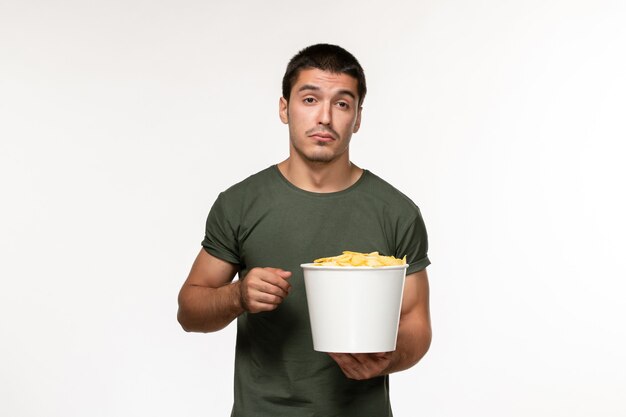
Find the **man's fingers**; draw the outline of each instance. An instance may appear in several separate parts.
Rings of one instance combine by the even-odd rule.
[[[254,313],[262,311],[269,311],[273,310],[281,303],[288,294],[291,286],[286,279],[291,276],[291,272],[282,270],[277,268],[253,268],[243,279],[242,285],[243,303],[246,310]]]
[[[361,367],[360,363],[350,354],[344,353],[329,353],[332,359],[334,359],[337,363],[346,377],[352,379],[362,379],[359,371]]]
[[[278,306],[280,304],[275,304],[255,301],[251,301],[248,305],[248,307],[247,311],[251,312],[252,313],[256,313],[266,311],[270,311],[275,310]]]
[[[343,368],[350,369],[355,368],[359,366],[359,362],[350,354],[346,353],[329,353],[330,356],[337,362],[339,366]]]
[[[353,379],[367,379],[381,375],[388,365],[391,359],[391,355],[390,351],[385,353],[357,353],[353,354],[343,353],[329,353],[330,357],[335,360],[342,370],[346,377]]]
[[[284,278],[288,278],[291,276],[291,272],[289,271],[284,270],[280,268],[268,267],[266,267],[261,269],[275,273],[282,276]]]
[[[281,288],[284,292],[288,293],[291,286],[287,280],[293,274],[289,271],[287,271],[277,268],[272,268],[268,267],[261,270],[266,273],[261,276],[263,280]]]
[[[352,354],[352,357],[362,365],[369,366],[373,363],[384,361],[391,357],[391,352],[381,352],[377,353],[360,353]]]
[[[259,293],[265,294],[272,295],[282,298],[286,297],[288,293],[282,286],[276,285],[269,281],[261,280],[259,281],[252,281],[248,284],[250,289]]]
[[[273,304],[279,304],[283,301],[287,294],[283,291],[274,287],[274,289],[267,291],[260,290],[256,289],[252,289],[248,291],[249,296],[250,298],[262,303]]]

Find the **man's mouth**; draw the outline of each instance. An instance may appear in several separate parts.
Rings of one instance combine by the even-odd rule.
[[[309,132],[308,131],[308,136],[317,141],[322,142],[330,142],[336,140],[336,135],[328,131],[315,129]]]
[[[313,139],[319,142],[330,142],[335,140],[331,135],[323,134],[314,134],[310,136]]]

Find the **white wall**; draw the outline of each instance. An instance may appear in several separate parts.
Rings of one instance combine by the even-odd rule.
[[[396,416],[626,416],[623,394],[626,387],[625,280],[624,116],[626,112],[625,4],[621,1],[336,1],[297,2],[187,1],[40,1],[4,0],[0,2],[0,190],[0,414],[4,416],[228,416],[232,399],[233,326],[212,335],[185,334],[175,322],[177,293],[199,248],[206,214],[219,190],[287,156],[287,132],[276,114],[285,63],[302,47],[319,42],[338,43],[354,53],[365,67],[369,85],[361,131],[353,138],[352,159],[395,184],[419,204],[429,228],[434,342],[422,364],[392,377],[392,394]]]

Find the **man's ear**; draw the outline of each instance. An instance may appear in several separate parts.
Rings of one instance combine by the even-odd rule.
[[[279,116],[281,120],[284,124],[288,124],[289,119],[288,116],[288,102],[284,97],[280,97],[279,102]]]
[[[353,133],[357,133],[360,127],[361,121],[362,106],[359,106],[357,113],[357,116],[353,130]]]

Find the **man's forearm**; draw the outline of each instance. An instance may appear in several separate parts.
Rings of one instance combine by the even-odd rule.
[[[396,346],[396,350],[392,354],[390,363],[384,373],[387,374],[406,370],[414,365],[426,354],[429,349],[432,337],[432,332],[429,320],[418,318],[411,320],[400,321]]]
[[[185,331],[192,332],[211,332],[219,330],[225,327],[241,314],[244,312],[241,301],[240,290],[240,280],[217,288],[213,288],[194,285],[188,285],[183,288],[179,295],[179,308],[177,317],[179,322]]]
[[[401,319],[395,351],[383,353],[328,353],[335,360],[346,376],[351,379],[362,380],[408,369],[417,363],[425,354],[430,346],[431,336],[431,329],[428,321],[423,321],[418,318],[408,319]]]

